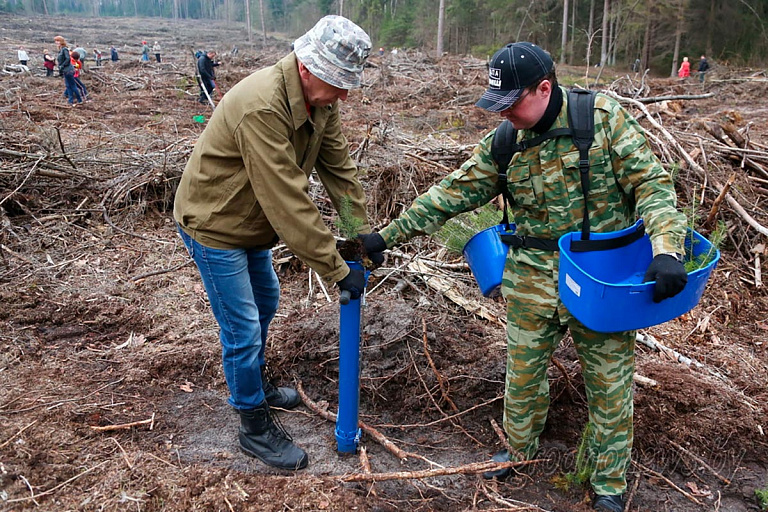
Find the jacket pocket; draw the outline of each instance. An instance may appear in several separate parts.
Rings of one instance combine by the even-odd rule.
[[[507,178],[508,188],[516,204],[522,207],[528,208],[540,205],[539,196],[543,190],[540,178],[534,176],[528,164],[509,166],[507,173]]]
[[[610,161],[608,157],[600,147],[592,147],[589,152],[590,169],[589,170],[589,197],[592,198],[607,195],[610,185],[615,182],[612,173]],[[569,195],[573,202],[583,198],[579,165],[580,157],[579,151],[578,150],[562,154],[560,158]]]

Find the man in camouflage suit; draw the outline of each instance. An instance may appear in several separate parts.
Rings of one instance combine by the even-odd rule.
[[[550,401],[546,367],[565,332],[570,329],[583,371],[589,407],[589,450],[595,469],[590,481],[596,494],[595,509],[613,512],[623,511],[627,469],[630,463],[633,434],[633,410],[632,391],[635,332],[600,333],[589,330],[571,315],[560,300],[557,287],[559,263],[556,240],[567,233],[580,230],[584,212],[584,198],[580,184],[579,153],[570,136],[560,136],[515,154],[507,170],[509,192],[519,243],[510,245],[501,288],[507,302],[507,362],[503,424],[512,448],[526,459],[535,457]],[[685,219],[677,210],[673,182],[651,150],[643,130],[632,116],[613,99],[597,94],[594,109],[594,141],[590,150],[589,222],[592,232],[612,232],[631,226],[639,215],[644,219],[655,256],[646,273],[646,281],[655,280],[654,298],[657,302],[680,292],[688,279],[679,255],[683,250]],[[495,54],[489,65],[489,88],[476,106],[501,115],[518,129],[518,141],[532,138],[554,129],[568,127],[567,92],[558,86],[552,60],[545,51],[531,43],[509,44]],[[416,236],[436,232],[449,218],[487,203],[499,194],[499,170],[490,152],[495,129],[483,138],[468,161],[417,199],[411,207],[378,233],[361,236],[367,250],[380,251]],[[503,449],[492,460],[505,461],[516,458]],[[485,478],[506,477],[511,470],[485,473]]]
[[[198,268],[220,330],[223,370],[230,394],[229,403],[240,415],[239,443],[245,453],[282,469],[301,469],[308,465],[308,456],[272,418],[271,407],[294,408],[301,400],[295,389],[272,385],[265,369],[266,331],[278,308],[279,282],[272,265],[271,249],[279,238],[300,258],[330,284],[349,292],[352,299],[358,298],[365,285],[363,271],[350,269],[336,250],[336,241],[309,194],[309,175],[315,170],[338,211],[344,198],[350,199],[353,215],[361,220],[360,233],[370,232],[365,209],[366,199],[340,125],[339,100],[346,100],[349,89],[360,87],[362,69],[371,49],[370,37],[354,23],[340,16],[327,16],[294,43],[295,50],[272,66],[257,71],[239,82],[224,96],[198,140],[185,169],[175,197],[174,214],[181,237]]]

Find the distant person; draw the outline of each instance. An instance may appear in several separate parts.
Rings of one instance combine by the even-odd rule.
[[[632,71],[636,73],[639,72],[641,65],[641,61],[638,57],[634,62],[632,66]]]
[[[65,94],[71,107],[82,102],[82,98],[79,93],[74,77],[75,69],[71,62],[71,56],[65,40],[62,36],[56,36],[54,40],[59,51],[56,59],[59,70],[59,74],[65,79]]]
[[[146,41],[142,41],[141,55],[140,60],[142,62],[149,62],[149,56],[150,48],[147,43]]]
[[[710,68],[710,66],[705,56],[706,55],[702,55],[699,62],[698,69],[699,79],[700,83],[704,83],[705,79],[705,74]]]
[[[86,71],[85,66],[85,61],[88,54],[88,53],[84,48],[80,47],[77,47],[71,51],[74,52],[72,53],[77,52],[78,53],[80,62],[82,66],[81,71],[85,72]]]
[[[353,216],[361,222],[360,233],[371,232],[367,219],[365,194],[342,130],[339,103],[347,98],[349,89],[360,88],[363,67],[371,49],[370,37],[359,27],[341,16],[326,16],[295,42],[295,50],[273,65],[254,72],[235,85],[221,101],[195,145],[183,173],[175,196],[174,215],[182,240],[197,265],[220,332],[223,371],[229,391],[228,402],[240,416],[239,439],[240,449],[268,465],[290,470],[302,469],[308,465],[308,456],[279,425],[274,408],[291,409],[302,403],[296,389],[274,386],[264,369],[267,330],[278,308],[281,286],[272,264],[272,248],[279,239],[328,283],[336,283],[341,290],[349,291],[353,300],[360,297],[365,282],[363,270],[350,269],[336,249],[336,242],[309,191],[310,175],[316,172],[337,209],[346,197],[351,203]]]
[[[102,63],[102,54],[99,49],[94,49],[93,51],[96,65],[97,67],[101,67]]]
[[[110,52],[111,62],[115,62],[119,61],[119,57],[117,49],[113,46],[110,47]]]
[[[80,53],[74,50],[71,54],[71,62],[74,68],[74,80],[77,88],[80,95],[84,101],[88,99],[88,92],[85,86],[80,77],[80,73],[83,66],[81,58]]]
[[[215,80],[215,72],[214,68],[220,65],[220,63],[214,60],[217,54],[214,50],[209,50],[198,59],[197,65],[200,78],[200,86],[201,90],[199,99],[198,101],[203,104],[208,104],[208,97],[213,98],[213,92],[216,87]]]
[[[17,52],[18,59],[21,65],[26,66],[28,65],[29,57],[26,51],[23,46],[20,46]]]
[[[161,47],[158,41],[155,41],[153,46],[152,49],[152,53],[154,54],[157,63],[161,63]]]
[[[46,76],[48,77],[53,76],[53,72],[55,67],[55,63],[56,59],[50,54],[48,49],[44,49],[43,53],[44,61],[44,67],[46,70]]]
[[[678,77],[684,80],[690,76],[690,63],[688,57],[684,57],[680,67],[678,71]]]
[[[385,51],[384,47],[380,47],[378,53],[379,56],[384,56]]]

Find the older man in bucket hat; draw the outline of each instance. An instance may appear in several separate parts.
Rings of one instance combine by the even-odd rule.
[[[589,411],[587,438],[595,510],[622,512],[633,439],[633,385],[635,331],[604,333],[592,331],[572,316],[563,304],[558,291],[559,259],[557,240],[565,234],[580,230],[586,207],[591,232],[613,232],[633,225],[638,215],[644,219],[655,256],[645,274],[646,281],[656,281],[653,300],[659,302],[682,291],[688,278],[680,259],[685,233],[685,217],[676,210],[676,195],[671,177],[652,152],[647,137],[635,119],[612,98],[598,93],[593,107],[594,137],[589,153],[589,185],[586,203],[580,177],[580,154],[567,130],[569,94],[557,82],[554,64],[546,50],[526,41],[507,45],[495,53],[489,64],[489,87],[476,105],[511,122],[517,132],[515,141],[521,146],[506,168],[501,170],[490,152],[496,129],[482,139],[468,161],[414,201],[412,206],[378,233],[361,236],[367,250],[381,251],[421,234],[436,232],[449,218],[488,203],[501,192],[499,172],[504,170],[517,234],[510,242],[501,288],[507,303],[507,355],[503,423],[512,453],[505,449],[491,457],[496,462],[535,458],[550,403],[547,370],[552,354],[569,329],[582,366]],[[510,468],[484,473],[485,479],[504,478],[512,472]]]
[[[293,388],[275,386],[266,374],[264,353],[268,327],[278,308],[279,282],[272,265],[271,249],[280,238],[289,249],[330,284],[334,283],[357,299],[364,287],[363,271],[350,269],[336,250],[336,242],[308,192],[310,175],[314,168],[337,210],[345,197],[351,202],[353,215],[361,220],[360,233],[370,232],[365,209],[366,199],[341,129],[339,101],[347,98],[348,90],[360,86],[360,76],[371,47],[370,37],[354,23],[340,16],[326,16],[294,44],[295,50],[274,65],[257,71],[238,83],[224,96],[198,140],[182,176],[175,199],[174,214],[181,237],[198,268],[220,330],[223,369],[230,395],[228,401],[240,416],[239,441],[243,451],[269,465],[285,469],[301,469],[308,465],[308,457],[274,418],[273,407],[288,409],[298,406],[301,398]]]

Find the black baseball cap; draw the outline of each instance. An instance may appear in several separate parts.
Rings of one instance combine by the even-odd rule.
[[[509,43],[494,54],[489,63],[489,87],[478,102],[476,106],[492,112],[499,112],[508,108],[519,98],[524,89],[536,83],[550,72],[554,66],[551,56],[544,50],[535,44],[528,42]]]

